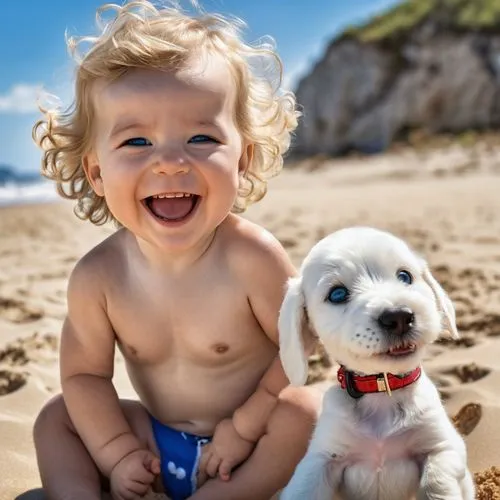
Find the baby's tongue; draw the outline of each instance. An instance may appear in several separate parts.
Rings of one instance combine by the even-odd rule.
[[[188,196],[190,197],[167,198],[153,198],[150,203],[149,206],[152,212],[157,216],[166,219],[174,220],[183,218],[189,214],[193,207],[194,200],[194,196]]]

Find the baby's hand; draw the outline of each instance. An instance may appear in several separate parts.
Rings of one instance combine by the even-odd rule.
[[[139,449],[127,455],[119,462],[114,467],[110,475],[110,485],[112,496],[114,500],[129,500],[144,496],[148,492],[156,477],[161,471],[159,458],[147,449]]]
[[[222,480],[229,480],[232,469],[240,464],[249,457],[256,443],[247,440],[241,437],[234,426],[232,419],[228,418],[220,422],[216,427],[212,442],[204,446],[199,465],[198,478],[198,487],[206,481],[207,477],[217,477],[217,472]]]

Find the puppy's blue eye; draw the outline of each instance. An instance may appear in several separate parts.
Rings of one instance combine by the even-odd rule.
[[[409,285],[412,284],[413,280],[413,278],[411,274],[407,271],[403,270],[400,270],[397,274],[397,278],[404,283]]]
[[[327,299],[329,302],[337,304],[340,303],[346,302],[349,296],[349,292],[347,288],[344,286],[334,286],[329,292]]]

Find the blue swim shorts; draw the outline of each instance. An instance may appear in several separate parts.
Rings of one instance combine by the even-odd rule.
[[[211,441],[212,437],[203,437],[180,431],[171,428],[163,424],[151,416],[152,428],[156,443],[160,453],[162,482],[166,493],[171,500],[185,500],[195,493],[197,485],[197,480],[198,464],[200,459],[202,446]]]

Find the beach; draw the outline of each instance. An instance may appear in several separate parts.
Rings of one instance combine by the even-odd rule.
[[[340,159],[316,157],[289,163],[281,175],[270,181],[268,195],[243,215],[268,229],[279,239],[297,266],[316,241],[333,231],[347,226],[366,225],[388,230],[404,239],[428,261],[434,275],[450,295],[456,307],[458,327],[461,337],[459,341],[442,340],[429,347],[423,367],[438,387],[447,411],[467,441],[469,467],[476,475],[481,500],[500,499],[500,469],[490,469],[500,465],[500,274],[500,148],[488,140],[467,147],[454,142],[438,148],[400,148],[372,157],[356,156]],[[68,277],[77,260],[94,245],[113,232],[112,226],[96,227],[78,220],[72,212],[72,202],[63,201],[0,208],[0,471],[0,500],[41,498],[39,494],[25,493],[40,487],[32,436],[33,421],[44,403],[60,391],[58,364],[58,340],[66,309],[66,289]],[[311,382],[316,390],[322,391],[335,381],[335,367],[319,354],[311,359]],[[134,397],[121,356],[117,354],[114,382],[121,397]]]

